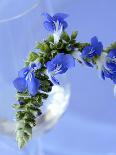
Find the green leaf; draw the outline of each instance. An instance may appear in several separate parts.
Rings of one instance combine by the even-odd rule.
[[[47,40],[48,41],[52,43],[54,43],[54,39],[53,35],[50,35]]]
[[[38,54],[34,52],[31,52],[28,57],[28,61],[31,62],[35,61],[38,57]]]
[[[25,66],[29,66],[30,63],[27,59],[25,62]]]
[[[66,41],[67,42],[71,41],[70,40],[70,38],[68,34],[66,33],[68,32],[63,32],[61,35],[61,39]]]
[[[71,40],[75,40],[77,36],[78,32],[76,31],[74,31],[71,36]]]
[[[48,44],[44,42],[42,43],[38,43],[36,46],[36,48],[42,50],[40,51],[45,52],[46,50],[46,52],[50,50],[48,45],[46,45]]]

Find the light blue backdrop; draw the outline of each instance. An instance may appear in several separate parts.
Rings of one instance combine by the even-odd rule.
[[[17,70],[23,66],[22,60],[27,56],[29,50],[33,48],[35,41],[41,40],[45,37],[47,33],[42,26],[43,17],[42,19],[41,14],[44,11],[48,11],[52,13],[59,12],[65,12],[69,14],[68,23],[69,23],[68,32],[70,32],[73,30],[79,30],[79,35],[77,40],[81,41],[88,42],[92,36],[96,35],[103,43],[105,48],[111,43],[116,40],[116,0],[60,0],[62,1],[54,0],[43,0],[37,8],[23,17],[17,19],[6,23],[0,22],[0,81],[1,87],[0,89],[1,93],[0,98],[2,102],[0,106],[1,109],[0,114],[3,118],[5,112],[7,117],[11,118],[13,111],[10,109],[12,105],[7,102],[12,103],[15,92],[14,88],[9,84],[9,79],[12,80],[17,73]],[[72,88],[71,86],[72,93],[70,101],[70,105],[68,109],[65,114],[53,130],[51,131],[42,138],[42,146],[46,153],[51,152],[50,155],[54,154],[59,155],[61,154],[66,155],[116,155],[116,99],[113,95],[113,86],[112,82],[108,80],[104,81],[99,78],[97,72],[93,69],[87,67],[83,67],[77,63],[75,70],[69,71],[71,82]],[[1,0],[0,3],[0,19],[2,20],[18,14],[23,11],[24,7],[26,9],[33,5],[33,0],[28,0],[22,1],[22,5],[17,5],[18,1],[15,5],[15,1],[10,5],[11,1]],[[9,153],[13,155],[22,155],[23,151],[20,152],[17,148],[15,142],[9,138],[1,135],[0,142],[0,155],[5,155]],[[29,146],[25,148],[28,155],[28,147],[33,147],[40,144],[31,142]],[[6,104],[2,103],[5,99]],[[7,72],[3,72],[5,68]],[[6,61],[4,64],[4,59]]]

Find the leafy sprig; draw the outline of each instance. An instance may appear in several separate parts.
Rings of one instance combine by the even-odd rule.
[[[47,39],[42,42],[37,43],[35,49],[35,50],[39,52],[33,52],[35,51],[30,52],[25,62],[25,66],[29,66],[31,63],[36,62],[40,62],[42,65],[43,66],[39,69],[35,71],[35,77],[39,79],[40,81],[40,90],[42,91],[38,92],[35,96],[30,95],[28,91],[26,91],[22,93],[17,92],[16,96],[18,103],[19,104],[14,104],[13,107],[16,111],[16,123],[17,121],[16,130],[16,139],[18,143],[19,148],[23,148],[28,141],[28,140],[32,138],[32,130],[36,125],[36,118],[40,116],[42,114],[41,107],[43,105],[43,101],[47,99],[49,94],[48,94],[52,89],[53,84],[46,73],[46,68],[45,64],[50,60],[55,57],[58,53],[62,53],[63,52],[67,54],[71,54],[74,50],[74,49],[79,47],[80,46],[81,49],[84,46],[81,46],[76,42],[77,32],[73,32],[71,36],[70,36],[65,32],[63,32],[59,41],[56,45],[54,42],[54,38],[52,35],[47,38],[49,39]]]
[[[69,36],[67,32],[63,31],[61,35],[58,43],[54,43],[54,36],[52,35],[48,36],[48,38],[42,42],[37,43],[35,48],[36,52],[33,51],[29,53],[29,55],[26,60],[25,62],[25,66],[29,66],[31,63],[35,62],[39,62],[43,65],[42,66],[41,68],[35,71],[35,77],[40,80],[40,91],[34,96],[30,95],[28,91],[26,91],[22,93],[17,92],[16,97],[19,104],[14,104],[13,107],[16,111],[16,120],[17,124],[16,129],[16,139],[18,143],[19,148],[23,148],[28,141],[28,140],[32,138],[32,130],[36,125],[36,120],[42,113],[41,107],[42,107],[44,100],[48,99],[49,93],[52,89],[53,84],[50,80],[49,77],[46,72],[46,63],[54,58],[57,54],[61,53],[70,54],[74,55],[73,54],[74,51],[82,53],[83,49],[88,46],[90,46],[90,43],[83,43],[77,42],[76,38],[78,34],[75,30],[70,36]],[[99,57],[100,56],[96,56],[91,59],[85,59],[85,61],[90,62],[91,62],[96,65],[96,61]],[[111,49],[116,49],[116,42],[109,47],[104,51],[108,53]],[[77,61],[81,63],[83,62],[79,61]]]

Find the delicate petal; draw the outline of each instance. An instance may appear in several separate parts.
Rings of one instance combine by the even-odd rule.
[[[106,62],[106,66],[111,70],[114,72],[115,71],[116,73],[116,64],[112,62]]]
[[[103,71],[101,71],[101,76],[103,80],[105,80],[105,76]]]
[[[88,53],[87,58],[91,59],[95,56],[98,55],[96,50],[92,48],[91,49]]]
[[[62,74],[66,72],[68,69],[67,67],[63,65],[60,70],[56,75],[58,74]]]
[[[51,76],[51,81],[52,79],[53,84],[59,85],[60,84],[58,80],[53,76]]]
[[[82,58],[84,58],[88,57],[88,53],[90,52],[92,47],[91,46],[87,46],[83,49],[82,54]]]
[[[69,16],[68,14],[62,13],[56,13],[53,17],[58,19],[59,20],[63,20]]]
[[[51,14],[46,13],[42,13],[42,15],[48,19],[50,21],[54,20],[53,19],[50,15]]]
[[[100,41],[97,45],[97,47],[95,47],[95,51],[96,55],[101,55],[101,53],[103,50],[103,46],[101,42]]]
[[[13,81],[13,83],[15,87],[18,91],[18,92],[22,92],[26,90],[27,88],[27,84],[25,78],[19,78],[21,77],[17,78]]]
[[[62,21],[62,23],[61,23],[63,27],[63,31],[64,30],[68,27],[68,23],[66,21]]]
[[[39,79],[35,78],[33,74],[32,73],[32,78],[27,80],[28,88],[29,93],[33,96],[35,96],[36,95],[38,91],[40,86],[40,82]]]
[[[22,69],[18,72],[18,76],[24,78],[25,78],[30,70],[29,67],[26,67]]]
[[[107,56],[111,58],[116,58],[116,49],[112,49],[108,54]]]
[[[84,60],[84,63],[89,67],[93,67],[93,65],[91,63]]]
[[[105,77],[110,78],[112,77],[112,75],[109,71],[109,69],[108,71],[105,67],[103,70],[104,74]]]
[[[91,38],[91,44],[94,48],[95,45],[95,48],[98,44],[98,40],[96,36],[95,36]]]
[[[47,21],[46,20],[43,24],[45,28],[49,31],[54,32],[55,28],[55,27],[54,23]]]
[[[75,61],[72,55],[68,54],[67,54],[65,55],[64,56],[64,60],[66,64],[67,69],[68,68],[76,66],[75,65]]]
[[[55,70],[56,64],[53,63],[53,58],[52,60],[47,62],[46,65],[46,66],[48,70],[48,72],[50,72],[54,70]]]
[[[59,65],[63,63],[64,61],[64,53],[60,53],[56,55],[52,60],[53,64],[59,64]]]

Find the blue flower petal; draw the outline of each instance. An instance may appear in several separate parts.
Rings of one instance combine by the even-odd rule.
[[[116,58],[116,49],[112,49],[108,54],[107,57],[114,58]]]
[[[95,47],[98,45],[98,40],[96,36],[95,36],[91,38],[91,44],[94,48]]]
[[[51,76],[51,81],[52,79],[53,84],[60,85],[59,81],[53,76]]]
[[[48,72],[50,72],[54,70],[56,66],[56,64],[54,64],[52,60],[50,62],[49,60],[46,64],[46,66],[48,70]]]
[[[53,21],[53,18],[49,15],[51,14],[46,13],[42,13],[43,16],[47,18],[47,20],[52,21]]]
[[[93,65],[91,63],[84,60],[84,63],[89,67],[93,67]]]
[[[89,56],[89,52],[91,51],[92,47],[91,46],[87,46],[83,49],[82,54],[82,58],[88,58]]]
[[[105,77],[110,78],[112,77],[112,74],[109,72],[110,71],[104,68],[103,70],[104,74]]]
[[[116,72],[116,64],[112,62],[106,62],[106,66],[111,70],[114,72]]]
[[[75,61],[72,55],[68,54],[67,54],[65,55],[64,56],[64,61],[66,64],[67,69],[68,68],[76,66],[75,65]]]
[[[96,55],[99,55],[100,57],[102,50],[103,52],[103,46],[101,42],[98,42],[97,46],[95,47],[95,51]]]
[[[32,78],[27,80],[28,88],[29,93],[33,96],[35,96],[36,95],[38,91],[40,86],[40,82],[39,79],[35,78],[33,74],[32,73]]]
[[[47,21],[46,20],[43,24],[45,28],[49,31],[54,32],[55,28],[56,30],[54,23]]]
[[[18,72],[18,76],[24,78],[25,78],[30,70],[30,68],[28,67],[26,67],[22,69]]]
[[[103,80],[105,80],[105,76],[103,71],[101,71],[101,76]]]
[[[26,90],[27,88],[27,84],[25,78],[19,78],[21,77],[17,78],[13,81],[14,87],[19,91],[17,92],[22,92]]]
[[[70,15],[63,13],[57,13],[52,17],[54,18],[60,21],[61,21],[68,17]]]
[[[60,70],[56,75],[58,74],[62,74],[66,72],[68,69],[67,67],[63,65]]]
[[[68,23],[66,21],[62,21],[63,29],[64,30],[68,27]]]

